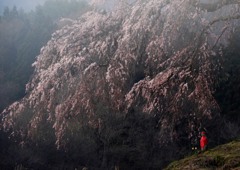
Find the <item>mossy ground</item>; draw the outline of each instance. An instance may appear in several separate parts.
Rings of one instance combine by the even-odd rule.
[[[236,140],[227,144],[221,145],[213,149],[197,154],[191,156],[178,161],[176,161],[170,164],[165,170],[231,170],[240,170],[240,140]]]

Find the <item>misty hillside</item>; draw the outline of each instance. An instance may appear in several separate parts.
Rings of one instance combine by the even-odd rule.
[[[17,6],[20,9],[22,9],[26,11],[34,10],[34,9],[37,5],[41,5],[46,1],[44,0],[23,0],[25,1],[17,0],[1,0],[0,3],[0,13],[1,15],[4,11],[5,6],[6,7],[13,8],[13,6]]]
[[[48,164],[49,156],[56,166],[64,157],[64,166],[87,167],[91,169],[113,169],[113,167],[123,169],[161,169],[173,160],[178,159],[190,153],[192,141],[198,138],[199,131],[206,130],[209,137],[209,144],[210,148],[239,136],[239,97],[240,92],[239,83],[239,27],[239,2],[235,0],[229,1],[219,0],[209,3],[205,1],[173,0],[152,0],[144,1],[140,0],[135,2],[124,1],[118,2],[112,11],[93,9],[71,23],[53,33],[50,40],[41,49],[36,61],[32,65],[35,71],[26,86],[26,95],[20,100],[12,104],[2,112],[2,129],[24,147],[37,147],[41,154],[36,154],[37,158],[34,165],[29,161],[25,161],[25,166],[39,167],[51,169],[52,164]],[[60,155],[54,162],[52,158],[54,154]],[[45,147],[50,148],[48,153],[42,152]]]

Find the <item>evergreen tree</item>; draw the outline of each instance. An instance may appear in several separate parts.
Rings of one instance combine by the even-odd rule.
[[[5,19],[8,19],[10,15],[10,12],[9,7],[5,7],[4,9],[3,16]]]
[[[11,9],[10,16],[11,18],[15,18],[18,17],[18,11],[16,6],[13,6],[12,11]]]

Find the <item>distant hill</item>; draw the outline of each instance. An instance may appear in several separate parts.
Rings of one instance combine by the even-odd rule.
[[[176,161],[170,164],[165,170],[183,170],[187,169],[196,170],[202,169],[206,170],[211,169],[217,169],[215,170],[222,169],[233,169],[235,170],[240,169],[240,140],[237,140],[217,147],[206,152],[194,155],[178,161]]]

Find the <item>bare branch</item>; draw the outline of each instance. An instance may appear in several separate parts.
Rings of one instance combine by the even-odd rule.
[[[212,12],[217,10],[223,7],[224,6],[234,4],[240,4],[240,0],[217,0],[216,2],[212,3],[204,3],[199,1],[201,0],[193,0],[189,2],[192,4],[191,5],[199,8],[203,10],[207,10],[208,12]]]
[[[225,32],[229,27],[230,26],[227,26],[223,28],[221,34],[220,34],[212,47],[213,50],[217,45],[220,39]]]
[[[236,19],[240,19],[240,14],[236,14],[238,15],[230,16],[221,17],[212,21],[203,29],[198,37],[197,36],[196,42],[197,42],[195,46],[195,49],[193,55],[194,57],[197,53],[197,50],[199,47],[202,41],[203,36],[209,28],[213,25],[218,22],[221,22],[228,21]],[[213,48],[214,48],[216,44],[214,44]]]

